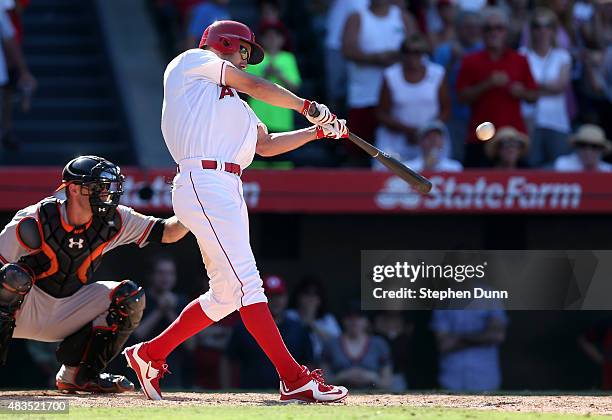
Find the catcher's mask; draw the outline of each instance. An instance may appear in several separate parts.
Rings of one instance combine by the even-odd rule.
[[[120,167],[109,161],[100,157],[94,156],[80,156],[67,163],[62,172],[62,183],[57,190],[66,187],[70,184],[76,184],[87,188],[81,188],[81,194],[87,195],[94,215],[106,219],[111,219],[123,193],[123,186],[124,176],[121,174]]]

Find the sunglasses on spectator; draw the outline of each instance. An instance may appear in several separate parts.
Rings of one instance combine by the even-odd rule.
[[[248,50],[244,45],[240,45],[239,50],[239,54],[240,52],[241,59],[248,61],[250,57],[250,54]]]
[[[604,149],[604,147],[600,145],[584,142],[577,141],[574,144],[575,147],[581,149],[590,149],[600,151]]]
[[[504,31],[506,30],[506,26],[502,25],[484,25],[483,28],[484,32],[491,32],[495,31],[499,32]]]

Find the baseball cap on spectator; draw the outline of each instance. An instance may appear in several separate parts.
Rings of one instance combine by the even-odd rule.
[[[424,137],[427,134],[432,131],[437,131],[443,135],[445,134],[447,129],[445,125],[442,121],[438,120],[433,120],[428,123],[419,129],[416,136],[420,139]]]
[[[268,30],[273,30],[281,34],[284,39],[284,43],[282,49],[286,51],[292,51],[291,39],[291,35],[288,29],[284,23],[279,19],[274,19],[270,17],[263,17],[259,24],[257,32],[257,36],[260,37]],[[269,2],[270,4],[275,2]]]
[[[280,277],[276,275],[265,275],[263,278],[263,285],[265,293],[269,295],[279,294],[283,294],[287,292],[286,282]]]
[[[510,126],[504,126],[498,130],[493,138],[486,143],[485,151],[488,157],[493,160],[497,157],[499,146],[505,142],[509,142],[512,141],[517,142],[522,146],[521,151],[521,157],[525,156],[529,147],[529,139],[527,135]]]
[[[586,145],[597,147],[601,148],[605,153],[609,153],[612,149],[612,143],[606,137],[602,128],[593,124],[584,124],[578,128],[575,134],[570,137],[570,144],[575,147],[580,147]]]

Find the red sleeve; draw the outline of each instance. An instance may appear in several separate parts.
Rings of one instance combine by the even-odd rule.
[[[521,64],[524,70],[523,72],[524,76],[524,80],[523,82],[525,87],[530,90],[534,90],[538,87],[533,77],[527,60],[526,57],[521,55],[522,56],[519,56],[521,60]]]
[[[457,78],[456,89],[458,92],[469,86],[473,85],[475,83],[473,79],[474,77],[474,73],[471,69],[472,58],[468,56],[463,58],[461,62]]]

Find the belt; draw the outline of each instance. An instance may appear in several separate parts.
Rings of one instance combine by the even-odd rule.
[[[230,173],[237,175],[239,177],[241,176],[242,172],[240,165],[234,163],[228,162],[222,162],[214,160],[201,160],[200,162],[202,169],[223,170]],[[177,173],[181,172],[180,171],[180,165],[177,165]]]

